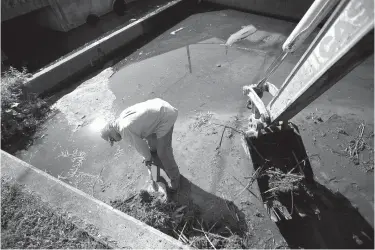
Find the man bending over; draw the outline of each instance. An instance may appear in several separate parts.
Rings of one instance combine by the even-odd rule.
[[[107,124],[101,131],[101,137],[112,145],[122,139],[129,141],[144,158],[145,165],[149,168],[151,167],[152,159],[151,153],[157,153],[158,156],[164,167],[164,169],[171,181],[171,186],[170,188],[173,192],[179,188],[180,179],[180,175],[178,167],[174,158],[172,146],[172,136],[174,125],[177,119],[178,114],[178,110],[162,99],[156,98],[133,105],[124,110],[116,120]]]

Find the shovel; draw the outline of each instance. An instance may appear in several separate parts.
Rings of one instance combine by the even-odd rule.
[[[160,182],[160,167],[154,163],[151,165],[155,165],[157,169],[157,176],[156,181],[154,180],[151,169],[151,166],[148,166],[148,171],[151,182],[147,189],[149,192],[153,192],[160,193],[166,200],[167,196],[166,187],[164,183]]]

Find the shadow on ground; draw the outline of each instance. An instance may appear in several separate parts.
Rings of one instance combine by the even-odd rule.
[[[177,203],[180,206],[186,206],[188,207],[193,205],[198,207],[199,211],[199,220],[203,221],[208,228],[212,228],[212,232],[221,235],[229,236],[233,233],[243,237],[248,230],[245,215],[242,211],[240,211],[236,205],[232,202],[212,194],[204,190],[183,176],[181,174],[180,187],[178,191],[169,195],[170,200]],[[157,157],[153,157],[156,165],[161,167],[163,169],[161,162]],[[166,184],[165,180],[161,177],[161,181]]]
[[[349,200],[338,192],[333,192],[324,186],[315,181],[309,159],[300,135],[296,126],[293,125],[285,130],[277,129],[271,133],[264,134],[255,139],[247,139],[255,169],[266,166],[281,170],[285,173],[300,166],[305,176],[304,181],[305,192],[299,192],[299,189],[294,189],[290,192],[276,195],[278,200],[287,210],[286,214],[291,216],[284,216],[278,212],[274,219],[281,233],[290,247],[295,248],[374,248],[374,231],[372,227],[362,216]],[[263,201],[266,203],[275,198],[270,196],[270,182],[271,178],[266,175],[258,177],[258,183],[262,196]]]
[[[111,206],[159,230],[164,233],[173,237],[195,248],[201,249],[216,248],[214,249],[229,248],[249,248],[252,244],[251,238],[252,234],[248,230],[244,214],[231,202],[211,194],[198,187],[183,176],[181,176],[181,185],[178,193],[170,194],[167,201],[161,200],[159,194],[142,190],[138,193],[132,195],[124,200],[119,199],[111,201]],[[157,180],[166,184],[165,178],[161,177]]]

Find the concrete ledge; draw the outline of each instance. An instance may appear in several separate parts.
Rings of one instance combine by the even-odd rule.
[[[1,150],[1,172],[2,176],[8,176],[14,178],[18,183],[23,184],[30,190],[41,196],[42,200],[48,203],[53,207],[61,209],[71,215],[79,218],[85,224],[90,224],[99,229],[98,233],[103,237],[107,237],[109,241],[115,241],[117,248],[160,249],[171,248],[187,249],[188,247],[175,239],[155,229],[132,217],[119,211],[79,190],[72,187],[65,183]]]
[[[160,29],[159,25],[168,23],[176,14],[177,9],[179,10],[184,9],[184,4],[189,4],[193,2],[190,0],[174,0],[130,24],[113,32],[106,36],[88,45],[83,46],[82,48],[36,73],[32,76],[26,84],[26,88],[31,92],[39,94],[50,90],[60,83],[82,72],[91,68],[94,68],[101,64],[103,59],[116,50],[127,45],[138,38],[146,34],[154,29]]]
[[[6,21],[19,16],[24,15],[33,11],[46,7],[50,5],[48,0],[36,0],[16,1],[11,1],[7,0],[9,1],[2,1],[1,6],[1,22]],[[13,2],[13,6],[9,3]]]
[[[259,14],[272,17],[284,19],[292,21],[299,21],[303,16],[314,1],[315,0],[203,0],[203,2],[215,3],[220,5],[239,10],[251,12],[255,14]]]

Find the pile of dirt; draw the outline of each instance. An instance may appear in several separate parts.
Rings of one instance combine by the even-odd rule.
[[[161,198],[156,194],[142,190],[137,194],[131,196],[125,200],[115,200],[110,202],[113,207],[171,236],[192,247],[202,249],[217,249],[228,248],[232,249],[247,248],[246,243],[246,233],[242,232],[231,231],[224,221],[219,221],[210,227],[201,219],[199,207],[194,204],[181,206],[171,201],[163,202]]]

